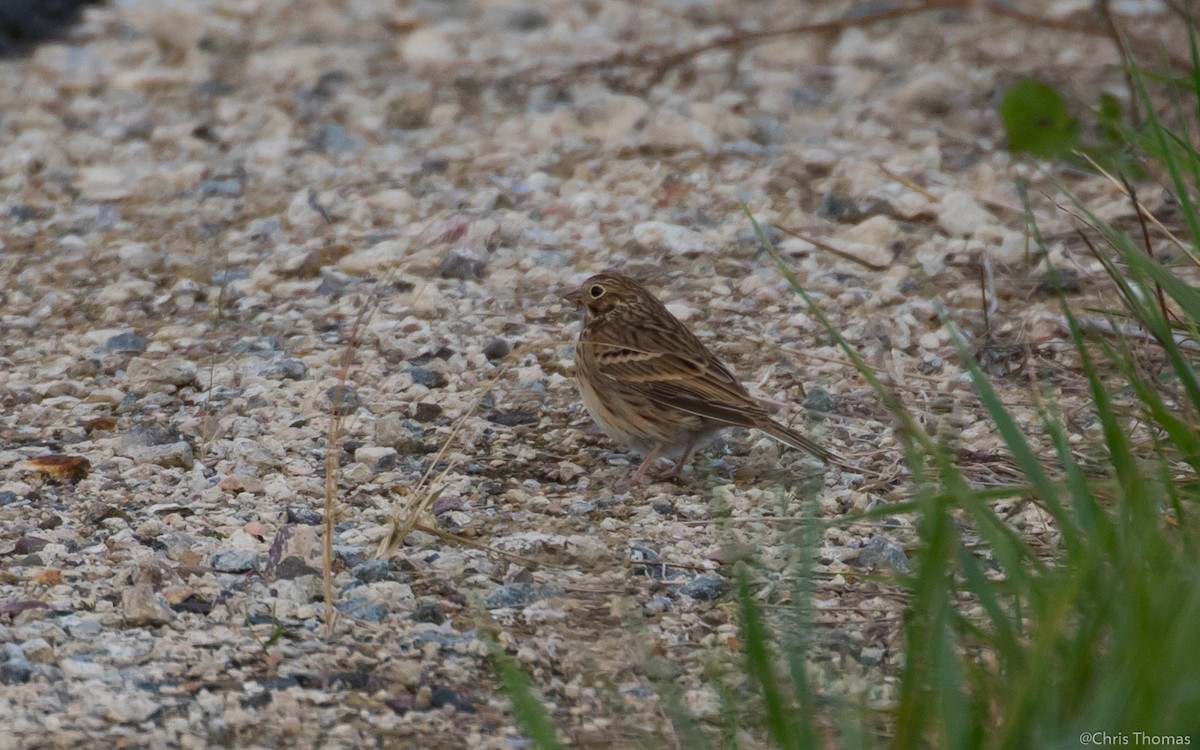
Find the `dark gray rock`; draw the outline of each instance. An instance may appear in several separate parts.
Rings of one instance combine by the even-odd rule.
[[[388,560],[382,559],[375,559],[359,564],[351,569],[351,573],[355,579],[363,583],[370,583],[385,580],[389,578],[390,569]]]
[[[866,568],[874,568],[881,565],[900,573],[911,573],[911,567],[902,546],[893,540],[883,536],[877,535],[870,539],[860,552],[856,562],[859,567]]]
[[[679,593],[699,601],[713,601],[722,595],[728,586],[726,579],[718,575],[712,574],[705,574],[696,577],[679,588]]]
[[[464,280],[478,280],[484,276],[486,261],[473,259],[456,253],[450,253],[442,262],[437,269],[436,274],[442,278]]]
[[[261,371],[262,378],[278,380],[302,380],[307,377],[307,367],[302,360],[294,358],[281,358],[265,364]]]
[[[348,601],[338,608],[349,618],[371,622],[380,622],[387,618],[388,608],[380,602],[367,600],[363,598],[356,598]]]
[[[242,182],[234,178],[226,178],[224,179],[211,179],[201,180],[198,184],[197,190],[202,197],[238,197],[242,194],[243,188]]]
[[[362,406],[362,400],[355,387],[349,384],[340,384],[328,388],[325,393],[329,408],[338,416],[347,416],[353,413]]]
[[[537,416],[532,412],[520,409],[513,409],[515,410],[495,411],[490,412],[484,416],[488,421],[505,426],[515,426],[537,422]]]
[[[211,560],[211,566],[215,571],[229,573],[244,573],[254,570],[257,564],[257,555],[253,550],[233,549],[221,550],[213,554]]]
[[[813,386],[808,391],[803,403],[804,410],[813,418],[822,419],[836,409],[837,403],[837,398],[822,386]]]
[[[161,445],[132,447],[123,451],[123,454],[140,464],[153,464],[165,467],[178,467],[190,471],[194,462],[194,455],[190,444],[183,441]]]
[[[441,406],[435,403],[421,402],[414,407],[413,414],[413,418],[417,421],[423,423],[428,423],[434,421],[442,415],[443,411]]]
[[[510,345],[504,338],[493,338],[486,343],[483,348],[483,352],[487,359],[493,361],[502,359],[510,353]]]
[[[440,372],[420,366],[415,366],[410,369],[410,373],[415,383],[432,389],[444,387],[447,383],[445,376]]]
[[[506,24],[508,28],[519,31],[531,31],[546,26],[548,22],[547,16],[542,12],[535,8],[524,8],[515,11],[510,15]]]
[[[336,155],[351,153],[356,148],[356,142],[347,129],[339,123],[330,122],[318,126],[313,139],[315,148],[324,153]]]
[[[106,341],[105,346],[106,350],[117,353],[141,353],[146,350],[148,342],[144,337],[128,332],[112,336]]]
[[[518,582],[499,586],[483,598],[483,605],[490,610],[504,608],[525,606],[544,597],[545,593],[542,588],[529,583]]]

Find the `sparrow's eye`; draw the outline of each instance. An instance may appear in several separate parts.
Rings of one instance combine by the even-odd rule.
[[[589,293],[593,299],[598,299],[603,295],[605,291],[603,287],[599,285],[594,285],[589,289]]]

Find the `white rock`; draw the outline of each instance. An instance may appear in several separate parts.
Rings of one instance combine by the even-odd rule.
[[[191,469],[194,462],[193,452],[190,444],[184,441],[179,441],[162,445],[140,446],[133,446],[124,450],[123,454],[140,464],[152,464],[167,467],[180,467],[186,469]]]
[[[695,122],[710,130],[720,134],[721,138],[725,140],[733,140],[749,138],[753,132],[753,126],[749,120],[732,112],[730,106],[726,106],[718,102],[699,102],[692,105],[690,112],[692,117]]]
[[[642,147],[670,151],[689,150],[693,149],[708,152],[715,151],[720,141],[712,128],[700,121],[670,110],[659,110],[650,116],[637,139],[637,144]]]
[[[132,334],[134,329],[127,327],[119,328],[100,328],[88,330],[82,334],[81,338],[86,345],[95,346],[103,346],[112,338],[121,334]]]
[[[169,623],[174,617],[174,613],[163,597],[155,591],[151,583],[139,583],[125,589],[122,593],[122,613],[126,624],[132,627],[153,626],[159,626]]]
[[[74,680],[80,680],[101,679],[104,675],[104,667],[100,664],[82,659],[71,658],[60,661],[59,666],[66,678]]]
[[[900,57],[899,41],[897,35],[876,35],[856,26],[843,31],[838,41],[830,52],[830,58],[832,62],[841,64],[851,69],[858,67],[855,63],[866,62],[874,62],[891,65]]]
[[[839,244],[839,249],[846,254],[875,269],[886,267],[893,259],[893,253],[887,245],[872,243],[847,242]]]
[[[800,165],[809,171],[815,173],[830,173],[838,163],[839,155],[831,149],[819,146],[795,145],[784,149],[786,153]]]
[[[697,232],[682,226],[659,221],[646,221],[636,225],[633,230],[633,237],[636,243],[646,250],[655,251],[665,251],[686,256],[695,256],[705,253],[708,249],[703,237]]]
[[[119,699],[107,703],[107,716],[112,720],[120,724],[137,725],[147,721],[162,709],[162,704],[158,701],[141,696],[124,694]]]
[[[880,214],[871,217],[850,228],[844,233],[845,238],[853,242],[883,246],[888,245],[900,236],[901,230],[897,223],[888,217]]]
[[[370,467],[361,463],[355,462],[344,467],[342,475],[344,481],[357,484],[365,482],[370,478],[372,471]]]
[[[953,236],[971,236],[978,229],[986,225],[995,225],[1000,223],[995,216],[981,207],[972,196],[964,192],[952,192],[943,197],[938,207],[938,221],[944,231]]]
[[[374,194],[367,199],[369,206],[373,209],[387,213],[408,215],[412,213],[416,206],[416,199],[409,193],[402,189],[387,189]]]
[[[313,202],[308,189],[301,189],[295,193],[284,214],[285,224],[290,228],[296,230],[312,230],[324,224],[324,218],[318,210],[313,207]]]
[[[189,75],[187,70],[160,66],[155,66],[126,70],[115,73],[109,81],[110,88],[121,90],[139,90],[149,91],[157,89],[167,89],[172,87],[185,85],[190,82]]]
[[[695,309],[688,305],[678,302],[673,302],[665,305],[670,312],[678,319],[685,322],[695,317]]]
[[[997,263],[1009,266],[1014,266],[1024,263],[1034,248],[1032,241],[1027,239],[1022,232],[997,226],[985,226],[975,233],[974,240],[982,244],[984,252]]]
[[[898,105],[903,108],[932,114],[945,113],[954,103],[953,97],[960,95],[962,88],[961,82],[955,78],[943,66],[920,66],[920,70],[913,71],[913,77],[898,91],[896,96]]]
[[[585,535],[570,535],[566,541],[566,549],[575,561],[583,565],[591,565],[613,554],[611,547],[604,541],[593,536]]]
[[[407,687],[414,688],[422,683],[422,664],[419,659],[403,658],[390,660],[388,664],[389,675],[398,683]]]
[[[39,663],[49,663],[53,658],[53,649],[45,639],[41,638],[32,638],[21,644],[21,650],[27,659],[32,662]]]
[[[131,387],[146,387],[155,388],[163,386],[183,387],[195,383],[197,378],[197,365],[192,361],[176,357],[164,359],[151,359],[144,357],[138,357],[131,360],[126,369],[126,380]]]
[[[363,446],[356,449],[354,456],[355,461],[372,466],[376,465],[379,461],[387,457],[397,455],[396,449],[391,447],[375,446]]]
[[[277,592],[277,599],[291,602],[295,604],[306,604],[316,600],[321,595],[322,585],[320,577],[316,575],[304,575],[293,579],[285,579],[274,582]],[[319,560],[315,563],[319,566]]]
[[[123,265],[130,268],[143,269],[152,265],[158,259],[150,250],[149,246],[142,242],[128,242],[123,244],[118,248],[117,255]]]
[[[87,200],[95,202],[109,202],[118,200],[128,197],[131,193],[130,186],[135,183],[117,167],[106,165],[95,165],[81,168],[78,175],[77,185],[83,197]]]
[[[403,60],[410,66],[419,70],[433,70],[450,68],[460,59],[460,55],[444,31],[434,27],[424,27],[413,31],[400,43],[400,53]]]
[[[708,687],[704,687],[686,691],[685,698],[690,716],[702,721],[707,720],[714,720],[720,717],[724,710],[722,701],[713,689]]]
[[[380,242],[370,247],[350,253],[339,260],[336,265],[337,269],[348,274],[361,275],[392,268],[407,258],[410,245],[407,241],[393,239]]]

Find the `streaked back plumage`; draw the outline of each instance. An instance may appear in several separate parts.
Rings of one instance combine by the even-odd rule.
[[[754,427],[784,443],[828,461],[832,455],[809,438],[773,420],[729,370],[701,341],[641,284],[623,275],[609,273],[594,275],[568,297],[586,312],[577,347],[577,367],[587,406],[607,433],[640,447],[684,446],[685,452],[725,426]],[[666,412],[657,421],[641,418],[655,407]]]

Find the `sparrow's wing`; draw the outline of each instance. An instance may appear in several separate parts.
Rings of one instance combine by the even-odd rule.
[[[714,355],[680,324],[669,328],[642,325],[633,330],[620,331],[618,336],[593,332],[588,337],[597,364],[602,374],[639,391],[657,403],[730,425],[750,427],[769,416],[749,395],[745,388]]]

